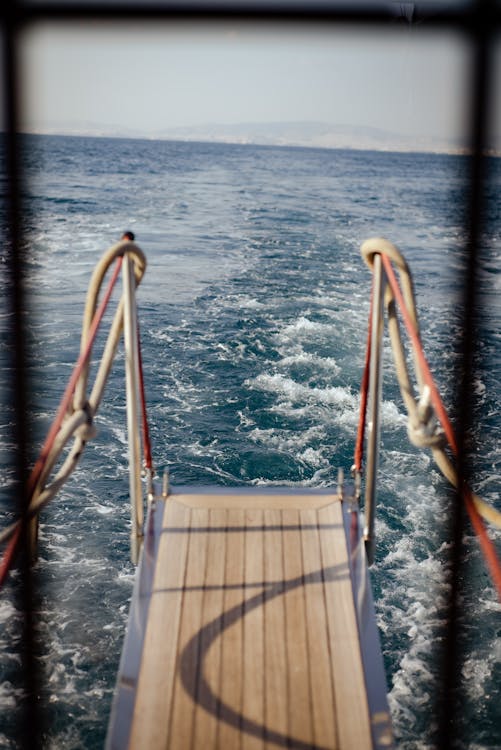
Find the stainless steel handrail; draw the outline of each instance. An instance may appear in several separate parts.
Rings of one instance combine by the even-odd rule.
[[[371,351],[369,377],[369,396],[367,433],[367,459],[365,485],[365,502],[364,509],[365,521],[363,534],[369,565],[374,561],[376,488],[379,452],[380,432],[380,408],[382,393],[382,358],[384,295],[386,284],[386,276],[383,269],[380,254],[374,254],[373,261],[373,277],[374,281],[372,306]]]
[[[144,508],[141,481],[141,458],[139,408],[139,355],[138,350],[136,297],[135,293],[136,281],[134,274],[134,261],[129,255],[125,255],[123,265],[124,322],[126,392],[128,441],[129,467],[129,481],[132,525],[131,530],[131,556],[133,563],[137,564],[143,536]]]

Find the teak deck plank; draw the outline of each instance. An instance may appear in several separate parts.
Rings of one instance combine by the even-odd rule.
[[[280,736],[287,736],[289,731],[287,700],[283,700],[288,690],[288,670],[286,645],[284,634],[286,629],[284,592],[283,543],[281,510],[265,510],[264,519],[267,528],[264,560],[265,580],[274,582],[266,594],[266,599],[264,629],[266,678],[265,725],[268,729],[267,738],[273,730]],[[270,742],[269,747],[277,746]]]
[[[265,664],[264,657],[264,609],[263,605],[264,555],[263,511],[259,509],[245,511],[244,552],[245,565],[244,574],[244,590],[245,598],[242,615],[243,629],[243,660],[242,669],[243,677],[242,715],[249,723],[249,730],[242,733],[242,750],[262,750],[264,743],[264,708],[265,704],[264,683]]]
[[[311,697],[308,652],[308,636],[306,624],[306,607],[305,596],[307,586],[298,585],[307,571],[303,568],[299,511],[286,509],[282,511],[284,546],[284,578],[288,585],[284,600],[285,604],[286,628],[284,639],[286,644],[288,671],[288,684],[287,699],[289,719],[289,735],[310,747],[313,743],[313,731],[311,711]]]
[[[200,571],[206,569],[209,534],[198,533],[198,530],[207,528],[209,523],[209,511],[205,509],[191,510],[189,525],[190,531],[189,538],[188,561],[184,583],[184,591],[182,595],[182,609],[180,629],[180,633],[187,633],[191,630],[198,631],[203,624],[202,616],[203,588],[200,584]],[[181,680],[177,679],[174,683],[174,692],[169,725],[169,736],[177,739],[179,746],[190,748],[192,744],[192,739],[194,728],[195,709],[196,705],[184,688]],[[187,645],[184,638],[179,645],[181,650]],[[196,670],[196,661],[190,664],[191,670]],[[177,672],[180,668],[179,659],[177,659]]]
[[[314,730],[314,743],[319,746],[334,746],[338,744],[333,710],[334,700],[331,660],[328,639],[328,628],[323,575],[319,575],[317,581],[305,587],[306,622],[312,695],[311,706]],[[322,569],[320,542],[316,511],[305,510],[300,512],[303,562],[305,571],[318,571]]]
[[[365,692],[360,689],[364,679],[362,660],[358,657],[359,649],[358,631],[352,593],[350,577],[346,569],[346,541],[334,504],[319,510],[320,536],[323,569],[330,582],[325,584],[326,607],[329,635],[328,639],[333,667],[332,671],[336,711],[338,717],[346,716],[352,719],[337,722],[340,747],[365,747],[368,740],[368,727],[356,718],[367,715],[367,700]]]
[[[171,679],[166,679],[166,675],[175,675],[182,603],[182,598],[179,594],[183,589],[187,557],[189,534],[172,534],[169,545],[161,544],[158,553],[157,572],[154,583],[155,595],[152,597],[145,637],[145,647],[139,676],[136,701],[131,733],[130,747],[162,748],[166,746],[168,733],[168,722],[158,721],[158,716],[169,714],[175,682]],[[186,510],[180,505],[173,503],[166,508],[165,521],[167,526],[174,528],[182,525],[186,519]],[[148,742],[144,741],[147,726]]]
[[[243,683],[243,605],[242,584],[245,568],[245,551],[240,533],[228,533],[226,541],[225,582],[224,596],[223,629],[221,664],[221,672],[224,677],[221,682],[221,701],[224,706],[232,705],[237,722],[220,721],[219,726],[218,747],[239,750],[242,746],[242,735],[240,731],[238,718],[242,713]],[[236,510],[231,513],[233,525],[237,528],[245,526],[245,510]]]
[[[284,747],[316,750],[372,748],[369,716],[340,501],[333,495],[305,495],[260,495],[258,504],[252,496],[226,495],[172,495],[167,500],[145,636],[129,747],[150,749],[207,748],[250,750]]]
[[[207,559],[205,571],[200,571],[201,577],[205,576],[202,609],[203,627],[201,631],[196,625],[190,629],[189,634],[199,632],[199,663],[195,664],[192,673],[197,679],[195,687],[196,692],[195,727],[193,748],[217,747],[217,736],[221,671],[222,618],[224,597],[225,569],[226,511],[222,509],[211,509],[209,517],[209,532]],[[179,747],[175,737],[169,746]],[[203,673],[199,675],[199,669],[203,664]]]

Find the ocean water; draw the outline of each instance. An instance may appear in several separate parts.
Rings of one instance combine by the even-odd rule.
[[[149,263],[138,297],[148,409],[155,466],[169,469],[173,484],[327,486],[336,482],[338,466],[348,471],[353,461],[371,279],[358,251],[363,239],[383,235],[400,247],[413,270],[425,350],[446,404],[452,402],[461,318],[458,307],[464,244],[464,189],[468,165],[466,157],[110,139],[31,136],[25,138],[24,228],[26,237],[31,434],[34,456],[49,426],[78,353],[81,318],[88,279],[98,258],[127,228],[134,231]],[[38,590],[36,620],[43,688],[40,698],[45,725],[44,746],[55,750],[103,747],[135,570],[129,560],[129,519],[123,354],[120,349],[97,419],[98,431],[70,482],[43,513],[35,581]],[[386,340],[378,504],[376,561],[371,573],[397,745],[404,750],[436,747],[437,683],[444,629],[451,493],[428,454],[408,443],[405,417]],[[462,597],[460,685],[461,712],[456,729],[458,747],[485,750],[501,747],[501,611],[471,528],[466,527]],[[500,509],[501,338],[500,160],[492,160],[488,215],[479,274],[483,309],[475,359],[473,460],[475,490]],[[0,747],[15,748],[17,726],[23,702],[19,649],[20,615],[16,608],[17,577],[14,572],[0,598]],[[11,517],[9,450],[11,412],[7,382],[8,314],[3,295],[0,310],[2,390],[0,511],[5,522]],[[501,551],[501,532],[491,533]]]

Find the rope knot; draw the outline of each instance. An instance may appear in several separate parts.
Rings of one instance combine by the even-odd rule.
[[[79,417],[81,414],[82,422],[74,431],[74,435],[80,438],[83,442],[87,442],[96,436],[97,432],[93,419],[93,411],[89,403],[87,401],[80,410],[78,410]]]
[[[419,401],[414,412],[410,414],[407,427],[408,431],[408,436],[412,443],[418,447],[442,447],[446,442],[446,436],[441,426],[437,420],[431,402],[431,391],[428,385],[424,385]]]

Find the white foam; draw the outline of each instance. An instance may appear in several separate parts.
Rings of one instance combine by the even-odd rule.
[[[277,402],[270,407],[270,411],[286,416],[295,417],[318,415],[316,410],[332,407],[332,419],[322,415],[321,419],[325,424],[333,421],[339,426],[354,431],[359,418],[360,400],[359,394],[353,394],[350,388],[343,386],[328,386],[324,388],[306,385],[278,372],[273,373],[262,373],[254,378],[244,381],[246,386],[253,389],[277,395]],[[400,413],[394,402],[384,401],[381,407],[381,421],[383,429],[401,429],[406,423],[406,416]]]
[[[333,357],[324,357],[299,349],[296,353],[287,355],[277,363],[277,367],[289,367],[297,365],[307,365],[324,370],[328,370],[333,376],[340,374],[341,369]]]
[[[0,601],[0,625],[4,625],[7,621],[19,614],[12,602],[7,599],[8,598],[3,597]]]
[[[297,382],[279,373],[274,374],[260,374],[256,378],[245,381],[246,386],[262,391],[274,393],[292,402],[325,404],[342,406],[355,409],[357,400],[347,387],[333,386],[324,388],[310,387]]]
[[[267,305],[265,305],[261,302],[254,298],[244,298],[238,298],[238,304],[240,308],[255,310],[267,309]]]
[[[163,342],[164,343],[173,344],[173,337],[168,331],[164,330],[152,330],[148,333],[154,340]]]
[[[4,710],[9,709],[14,709],[25,693],[22,689],[16,688],[8,681],[5,682],[0,684],[0,709]]]
[[[501,614],[501,603],[498,598],[492,599],[486,599],[482,597],[479,601],[482,609],[487,612],[489,611],[493,611]],[[498,660],[501,661],[501,639],[496,641],[495,646]]]
[[[255,421],[249,415],[245,413],[240,410],[237,411],[237,416],[239,417],[240,423],[239,428],[244,428],[249,427],[255,425]]]
[[[321,441],[325,434],[324,429],[317,426],[301,431],[291,431],[272,429],[254,429],[249,432],[249,438],[254,442],[293,456],[296,460],[308,465],[313,468],[326,468],[330,466],[328,458],[324,454],[326,450],[326,445],[319,448],[312,447],[310,443]]]
[[[116,509],[115,507],[107,506],[102,505],[102,504],[97,503],[91,508],[101,515],[108,516],[106,515],[111,515],[116,513]]]
[[[305,430],[299,431],[293,430],[263,429],[255,428],[250,431],[249,435],[252,440],[257,443],[264,444],[283,450],[299,449],[310,445],[312,441],[321,440],[325,433],[324,429],[318,426],[314,426]]]
[[[486,392],[486,387],[481,378],[477,375],[474,379],[473,384],[473,390],[476,396],[480,396],[484,397],[481,401],[485,400]]]
[[[257,478],[251,481],[251,484],[255,486],[284,487],[313,487],[318,488],[332,485],[332,483],[329,476],[325,476],[325,469],[320,469],[315,472],[311,478],[298,480],[299,481],[281,479],[277,480],[273,480],[261,478]]]
[[[332,334],[333,329],[333,325],[311,320],[307,317],[301,316],[294,322],[284,326],[278,333],[279,342],[287,342],[304,338],[317,337],[324,334]]]
[[[472,701],[477,701],[482,700],[485,696],[485,684],[491,678],[496,661],[491,655],[487,657],[482,657],[477,652],[466,659],[462,667],[461,673],[463,678],[462,685],[463,689]]]

